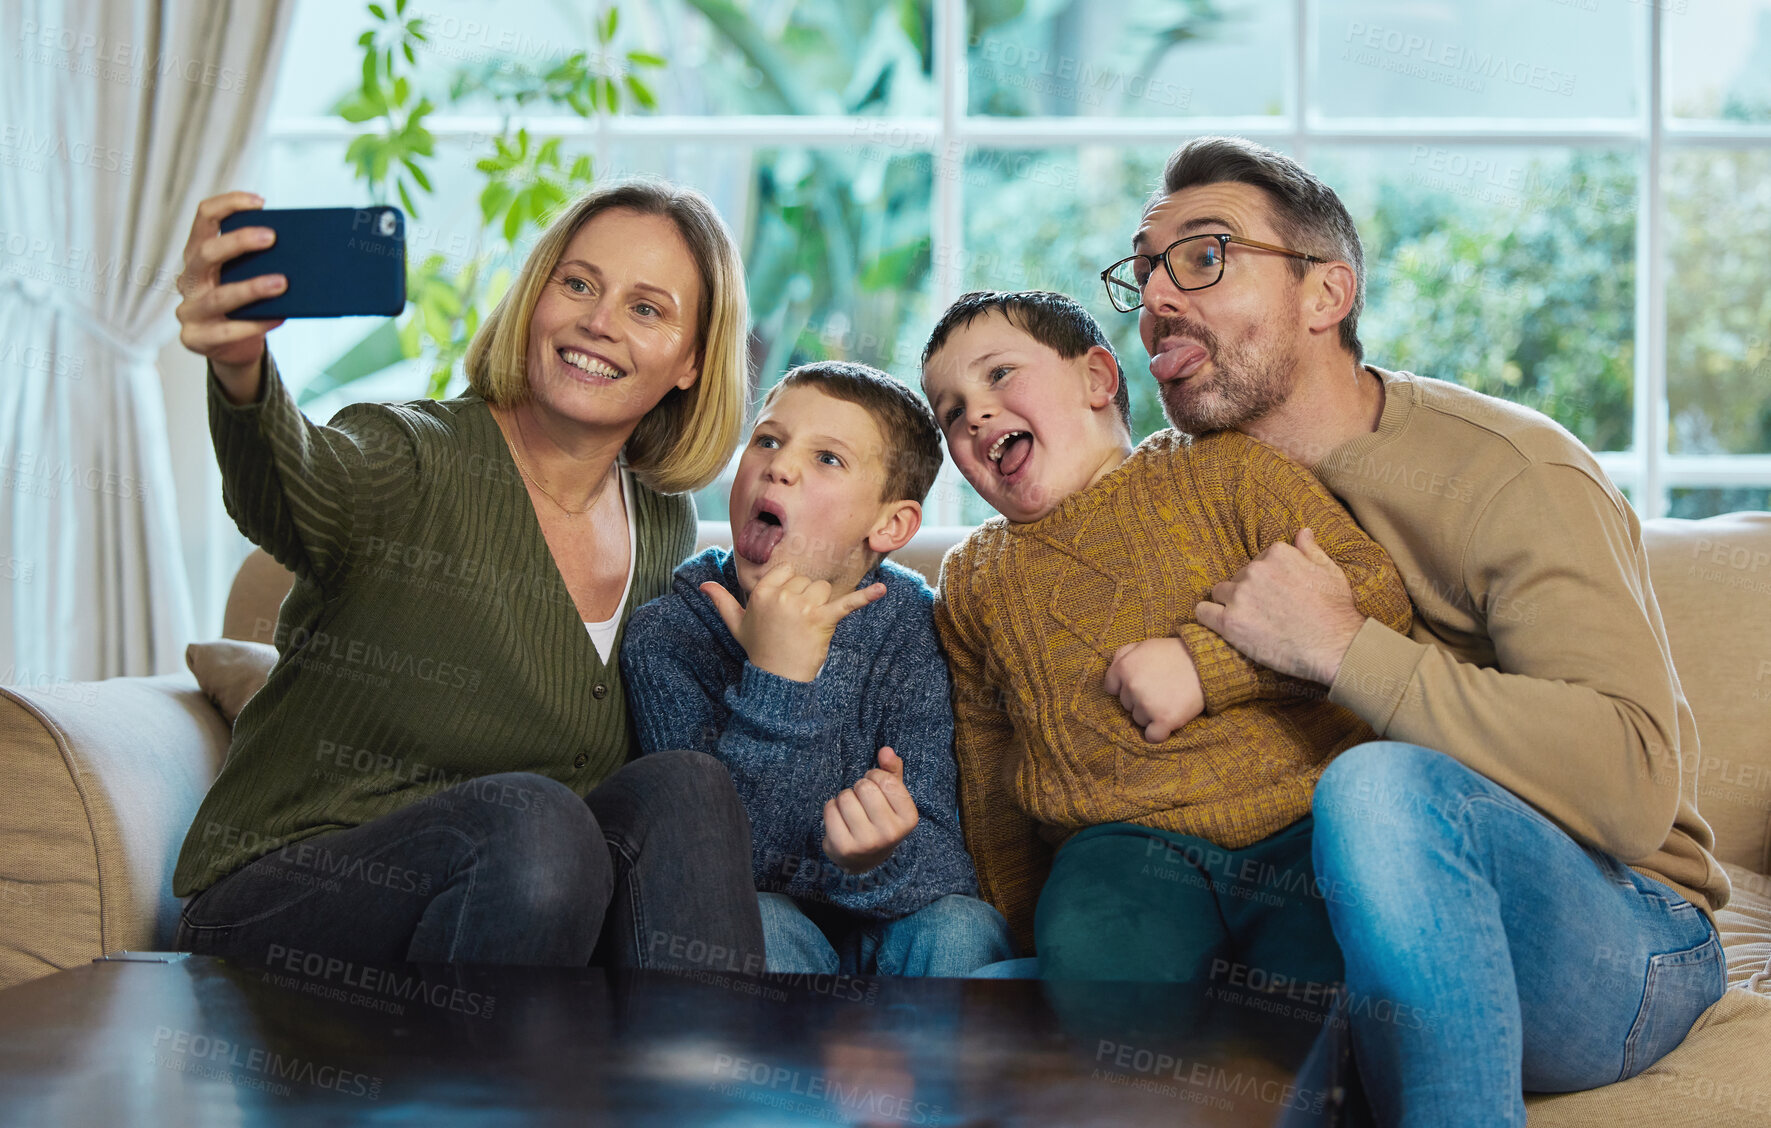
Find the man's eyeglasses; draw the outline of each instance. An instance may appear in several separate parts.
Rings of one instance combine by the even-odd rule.
[[[1222,279],[1225,267],[1227,245],[1233,243],[1277,253],[1319,264],[1329,260],[1282,247],[1225,233],[1211,233],[1185,237],[1173,243],[1161,253],[1152,255],[1132,255],[1114,264],[1100,274],[1111,302],[1119,312],[1135,312],[1143,303],[1143,291],[1157,263],[1162,262],[1175,286],[1182,291],[1200,290],[1214,285]]]

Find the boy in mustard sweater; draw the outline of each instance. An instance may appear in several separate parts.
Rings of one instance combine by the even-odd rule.
[[[1311,864],[1311,791],[1333,755],[1374,735],[1355,715],[1326,701],[1321,688],[1253,663],[1195,620],[1195,607],[1248,562],[1298,552],[1330,584],[1348,585],[1361,611],[1405,633],[1412,617],[1406,590],[1390,559],[1308,471],[1256,440],[1229,430],[1192,439],[1168,429],[1132,446],[1127,393],[1115,354],[1096,321],[1071,298],[1049,292],[974,292],[959,299],[936,325],[923,355],[923,385],[955,465],[1001,517],[985,521],[944,559],[934,615],[952,675],[962,824],[983,897],[1003,912],[1022,947],[1036,946],[1042,978],[1220,981],[1326,995],[1342,977],[1323,899],[1358,892],[1318,887]]]

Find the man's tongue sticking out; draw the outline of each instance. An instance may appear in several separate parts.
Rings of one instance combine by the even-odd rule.
[[[1203,345],[1190,341],[1183,341],[1159,352],[1151,359],[1150,368],[1153,376],[1160,382],[1191,376],[1209,357],[1209,352]]]

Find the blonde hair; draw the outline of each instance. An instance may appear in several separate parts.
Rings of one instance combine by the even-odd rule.
[[[538,298],[574,235],[586,222],[605,211],[618,208],[672,219],[690,251],[702,280],[696,336],[700,364],[698,379],[687,389],[672,388],[638,423],[624,447],[630,469],[649,487],[664,494],[690,492],[711,483],[725,467],[743,432],[748,392],[746,285],[739,252],[730,232],[709,200],[697,190],[655,180],[628,180],[592,189],[559,214],[549,225],[523,264],[520,274],[475,333],[464,360],[470,388],[491,404],[503,407],[519,406],[530,398],[526,352],[529,326]]]

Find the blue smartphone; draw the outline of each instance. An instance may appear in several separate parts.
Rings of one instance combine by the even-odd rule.
[[[233,213],[219,222],[223,233],[246,227],[268,226],[277,233],[272,246],[231,259],[220,267],[220,282],[225,284],[279,272],[288,280],[283,293],[246,304],[226,315],[231,319],[261,319],[376,315],[395,316],[405,307],[405,217],[398,208],[380,205],[364,208],[336,208],[249,210]]]

